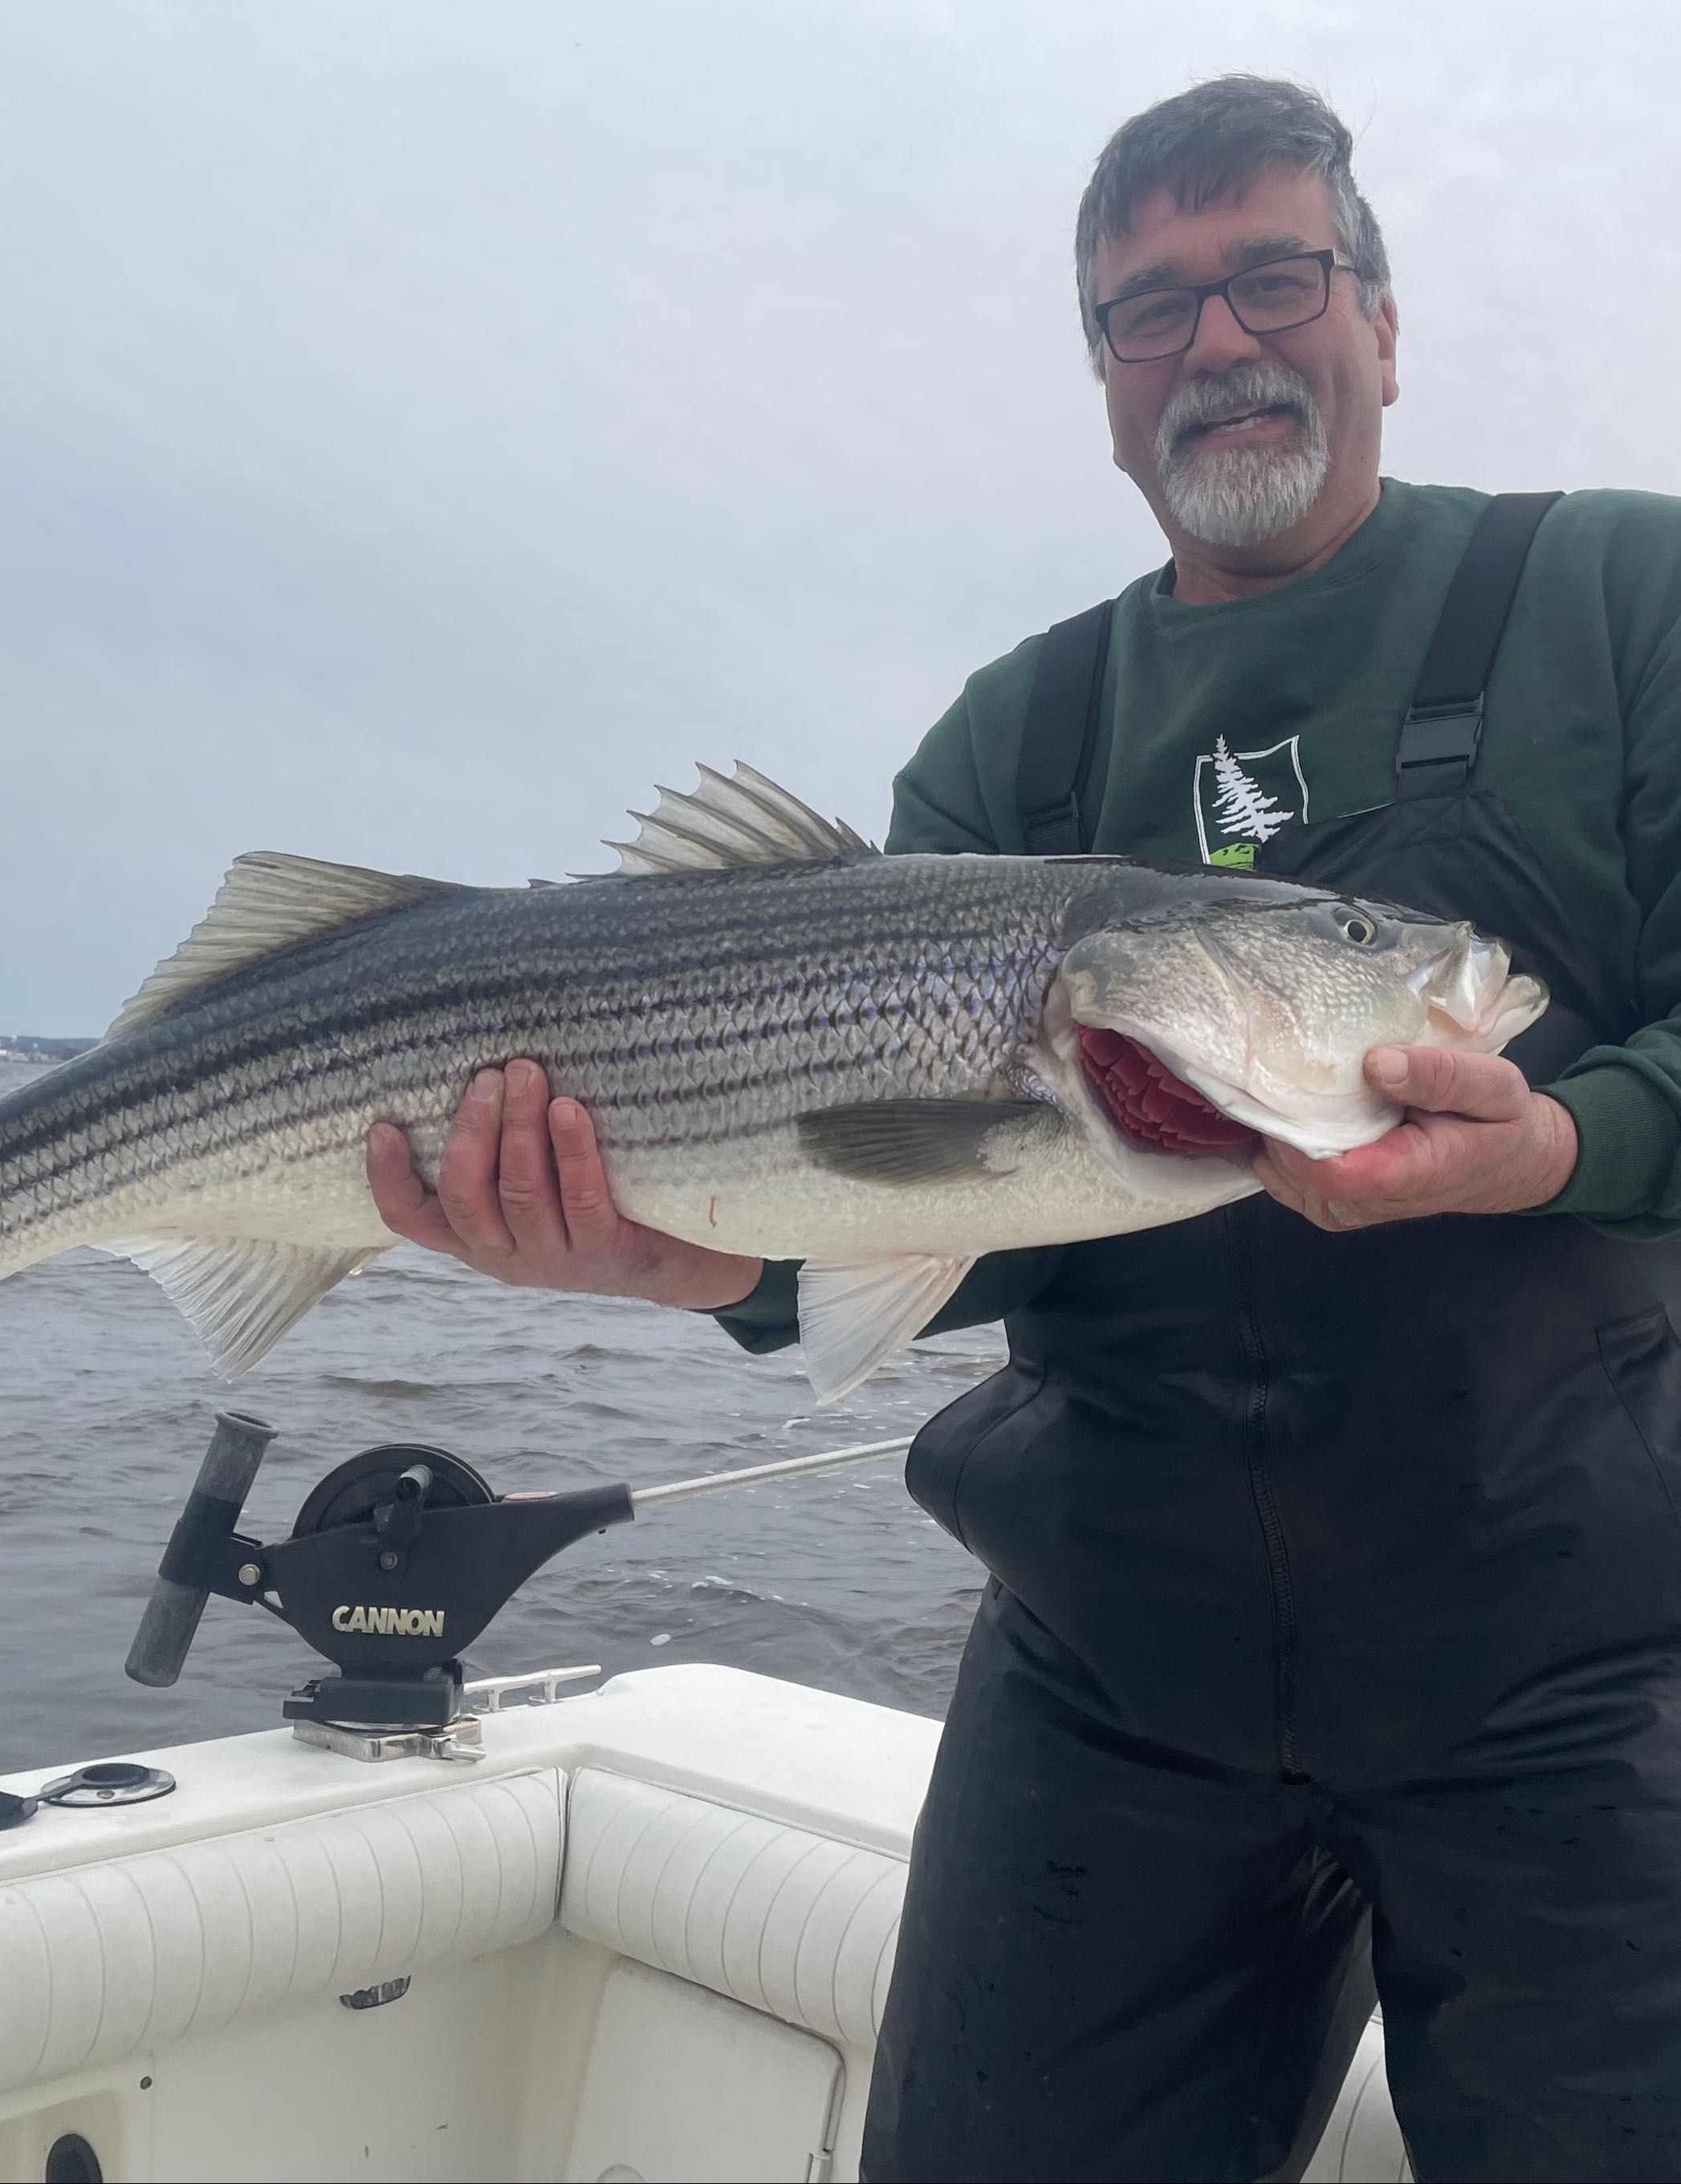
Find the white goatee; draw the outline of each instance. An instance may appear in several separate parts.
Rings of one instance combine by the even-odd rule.
[[[1169,510],[1181,528],[1210,546],[1251,547],[1289,529],[1304,518],[1323,488],[1329,465],[1324,427],[1310,390],[1300,375],[1280,363],[1239,366],[1219,377],[1194,380],[1177,393],[1161,418],[1155,444],[1157,470]],[[1260,409],[1287,409],[1297,422],[1293,445],[1228,447],[1194,429]]]

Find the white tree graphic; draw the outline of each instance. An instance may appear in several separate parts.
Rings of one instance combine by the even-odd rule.
[[[1219,793],[1214,803],[1214,813],[1224,833],[1265,843],[1288,823],[1291,815],[1282,808],[1239,764],[1222,735],[1216,738],[1213,761]]]

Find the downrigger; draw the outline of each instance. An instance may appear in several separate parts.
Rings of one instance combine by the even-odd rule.
[[[265,1544],[236,1529],[275,1428],[251,1416],[224,1411],[159,1568],[157,1581],[125,1664],[131,1679],[155,1688],[172,1685],[180,1675],[209,1594],[259,1607],[285,1622],[331,1666],[286,1697],[282,1710],[301,1739],[367,1759],[429,1752],[442,1758],[476,1758],[480,1732],[460,1658],[526,1580],[562,1549],[661,1503],[904,1453],[904,1438],[730,1470],[638,1490],[617,1483],[557,1492],[496,1495],[475,1468],[444,1449],[407,1442],[371,1446],[335,1467],[306,1496],[288,1537]],[[546,1685],[599,1673],[592,1668],[495,1680],[494,1691]]]

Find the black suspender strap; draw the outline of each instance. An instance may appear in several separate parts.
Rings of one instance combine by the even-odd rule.
[[[1486,684],[1536,531],[1561,493],[1497,494],[1486,506],[1455,570],[1401,733],[1396,762],[1397,794],[1400,800],[1460,794],[1466,786],[1480,741]]]
[[[1034,855],[1079,855],[1085,848],[1077,794],[1094,751],[1114,602],[1106,601],[1050,628],[1042,643],[1027,708],[1017,776],[1018,805],[1023,820],[1026,853]]]
[[[1396,762],[1398,795],[1402,800],[1459,794],[1466,785],[1480,742],[1486,685],[1536,531],[1561,493],[1497,494],[1485,507],[1454,574],[1402,728]],[[1043,640],[1028,703],[1017,776],[1017,795],[1028,855],[1075,855],[1086,849],[1077,796],[1094,752],[1114,603],[1106,601],[1050,628]]]

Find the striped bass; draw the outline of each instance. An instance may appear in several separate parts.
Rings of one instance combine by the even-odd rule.
[[[0,1277],[81,1244],[127,1256],[158,1278],[227,1374],[249,1368],[335,1284],[394,1245],[366,1184],[364,1142],[377,1120],[405,1130],[420,1176],[433,1184],[454,1111],[477,1070],[528,1056],[590,1113],[617,1206],[632,1221],[727,1252],[798,1260],[807,1369],[820,1397],[839,1397],[925,1324],[982,1253],[1125,1233],[1198,1215],[1258,1190],[1249,1158],[1261,1134],[1321,1156],[1373,1140],[1398,1119],[1360,1072],[1368,1050],[1391,1041],[1496,1051],[1542,1011],[1545,991],[1472,927],[1232,872],[1100,857],[883,856],[748,768],[682,796],[667,790],[611,877],[487,889],[260,852],[237,860],[204,920],[145,982],[98,1047],[0,1100]]]

